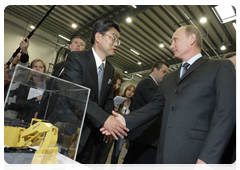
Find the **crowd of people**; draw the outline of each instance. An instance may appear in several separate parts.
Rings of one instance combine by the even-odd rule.
[[[177,29],[172,36],[172,43],[170,47],[175,58],[182,60],[182,66],[169,74],[169,63],[162,61],[157,61],[153,64],[150,75],[141,80],[136,87],[132,85],[127,86],[121,94],[121,87],[124,82],[123,77],[120,73],[116,72],[107,58],[115,55],[116,51],[120,44],[120,37],[121,29],[118,23],[111,19],[101,19],[93,25],[91,37],[92,48],[85,50],[87,40],[78,36],[73,38],[69,46],[70,50],[66,60],[55,65],[52,75],[59,78],[87,87],[91,89],[84,122],[84,134],[81,138],[77,152],[76,161],[87,164],[105,164],[112,147],[111,164],[117,164],[121,151],[125,149],[123,164],[185,164],[206,163],[210,164],[225,163],[235,163],[236,157],[236,53],[234,52],[225,55],[223,60],[211,60],[201,54],[202,42],[202,36],[198,28],[191,25],[184,26]],[[17,64],[31,68],[37,72],[28,76],[28,84],[34,84],[43,94],[27,100],[29,88],[22,90],[16,86],[9,94],[8,99],[11,99],[5,107],[5,115],[10,118],[18,118],[30,123],[32,118],[42,118],[38,113],[41,106],[41,100],[47,85],[45,77],[38,72],[46,73],[46,64],[40,59],[35,59],[29,64],[28,48],[29,40],[19,42],[21,51],[13,60],[11,66],[4,65],[4,98],[8,92],[10,78]],[[114,105],[114,99],[117,95],[126,99],[119,105]]]

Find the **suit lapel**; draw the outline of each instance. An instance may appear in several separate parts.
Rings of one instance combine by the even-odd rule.
[[[106,64],[104,70],[104,74],[102,82],[101,91],[100,93],[99,104],[102,99],[104,93],[105,93],[106,86],[108,83],[109,78],[108,80],[109,75],[108,77],[108,75],[110,72],[111,71],[109,66],[107,62],[106,60]]]
[[[204,56],[202,57],[201,57],[192,64],[188,70],[187,68],[187,70],[183,76],[178,80],[178,83],[182,81],[184,79],[199,67],[203,64],[208,61],[208,58],[204,58],[206,57]],[[181,66],[178,71],[179,75],[178,73],[178,78],[180,74],[180,70]]]
[[[97,85],[95,87],[94,85],[94,90],[98,95],[98,77],[97,73],[96,62],[92,51],[92,47],[91,50],[90,48],[87,54],[87,57],[86,68],[88,68],[88,72],[90,73],[92,82],[94,82],[92,83]]]

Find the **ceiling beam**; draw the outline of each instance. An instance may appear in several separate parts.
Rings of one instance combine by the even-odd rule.
[[[146,70],[151,69],[151,68],[154,63],[150,64],[140,66],[127,69],[128,73],[133,73],[140,72]],[[224,51],[218,48],[214,50],[218,53],[216,54],[220,55],[222,58],[223,56],[223,55],[227,54],[227,53],[235,51],[235,47],[233,46],[227,46],[225,51],[224,49]],[[181,63],[182,61],[178,59],[174,59],[166,62],[170,65],[173,65]],[[206,52],[212,57],[216,56],[215,58],[217,58],[217,57],[215,53],[213,50],[210,50]],[[203,55],[206,55],[204,51],[201,51],[202,56]]]
[[[154,6],[150,5],[138,5],[137,8],[129,7],[130,8],[123,11],[118,13],[119,14],[114,14],[112,18],[110,18],[114,20],[120,24],[120,23],[125,21],[127,17],[132,17]],[[86,32],[85,32],[83,36],[86,40],[90,38],[91,36],[91,30],[90,30]]]

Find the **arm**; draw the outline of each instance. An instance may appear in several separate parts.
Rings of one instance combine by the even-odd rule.
[[[115,120],[114,116],[110,116],[94,102],[89,99],[87,109],[87,115],[97,128],[101,128],[99,127],[103,125],[117,140],[116,134],[121,137],[124,137],[120,134],[128,135],[124,132],[129,130],[119,122]],[[65,69],[63,73],[63,79],[64,79],[77,84],[83,85],[83,78],[84,64],[81,60],[80,56],[77,55],[79,54],[75,52],[71,52],[68,56],[67,60],[65,64]]]
[[[158,90],[157,94],[153,100],[151,102],[139,109],[134,111],[127,115],[123,117],[122,115],[118,114],[115,112],[114,111],[112,112],[116,119],[123,124],[127,124],[125,125],[131,130],[132,130],[156,118],[160,113],[161,115],[164,107],[164,100],[162,92],[162,88],[160,87]],[[101,128],[100,131],[104,134],[108,135],[110,134],[105,128]]]
[[[236,77],[235,70],[230,61],[223,61],[223,64],[219,68],[218,72],[216,73],[216,77],[214,82],[216,98],[215,96],[215,107],[209,127],[209,131],[206,140],[199,156],[199,159],[207,163],[219,163],[219,162],[230,137],[234,128],[236,121]]]

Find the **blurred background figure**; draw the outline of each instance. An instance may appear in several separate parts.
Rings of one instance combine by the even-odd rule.
[[[127,99],[121,104],[120,104],[118,113],[125,115],[130,114],[130,111],[131,113],[134,97],[134,95],[136,88],[134,85],[130,85],[126,87],[123,93],[122,97],[124,97]],[[117,142],[115,139],[114,147],[111,159],[111,164],[117,164],[118,162],[119,156],[123,146],[125,142],[126,142],[126,148],[125,147],[123,158],[127,151],[125,151],[128,147],[128,143],[127,145],[126,139],[118,138]]]

